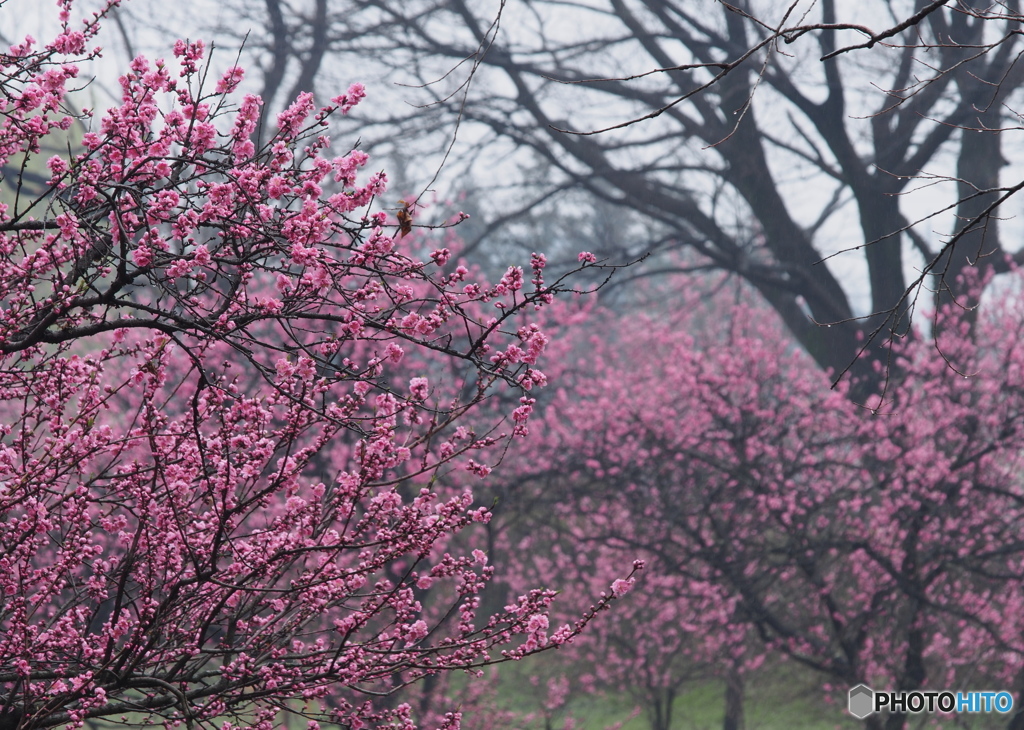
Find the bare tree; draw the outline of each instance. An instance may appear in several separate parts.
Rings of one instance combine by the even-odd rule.
[[[498,5],[477,0],[363,1],[333,5],[317,0],[304,10],[267,0],[264,8],[231,9],[247,19],[229,24],[239,37],[253,27],[246,42],[264,70],[264,95],[275,96],[288,78],[296,91],[354,67],[344,59],[374,53],[387,77],[421,106],[391,104],[377,113],[396,148],[409,156],[449,149],[436,133],[459,128],[465,143],[447,161],[457,175],[473,170],[477,180],[509,194],[482,210],[490,232],[524,212],[551,209],[569,196],[585,211],[578,194],[640,214],[640,225],[602,255],[686,249],[699,253],[699,264],[734,272],[755,286],[820,365],[838,376],[852,366],[863,396],[879,384],[874,362],[887,360],[888,342],[909,332],[909,317],[924,285],[969,308],[961,275],[969,265],[982,263],[982,275],[1009,267],[996,219],[1002,204],[1022,186],[1001,182],[1015,93],[1022,84],[1019,2],[878,1],[868,5],[804,0],[779,3],[664,0],[518,0]],[[528,163],[519,168],[494,166],[498,158]],[[822,263],[842,249],[848,254]]]

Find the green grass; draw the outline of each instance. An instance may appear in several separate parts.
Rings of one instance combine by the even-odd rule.
[[[597,695],[574,693],[565,706],[549,713],[543,710],[547,678],[562,673],[572,678],[586,670],[557,661],[557,655],[548,654],[502,666],[493,687],[492,707],[514,712],[522,719],[533,713],[533,718],[501,726],[500,730],[562,730],[569,716],[575,721],[574,730],[602,730],[621,721],[621,730],[649,730],[651,724],[643,712],[630,720],[638,701],[627,692],[607,691]],[[744,702],[744,730],[852,730],[863,727],[863,723],[846,714],[845,696],[838,693],[829,704],[815,674],[791,663],[782,662],[767,666],[746,679]],[[676,700],[673,707],[671,730],[721,730],[723,721],[725,687],[723,682],[713,679],[690,683]],[[1004,729],[1008,722],[1008,715],[986,714],[950,716],[922,714],[911,718],[906,726],[907,730],[942,727],[949,728]],[[301,718],[281,716],[281,728],[305,730],[305,723]],[[114,730],[125,725],[95,720],[87,723],[89,730]],[[478,710],[484,717],[466,717],[468,729],[485,725],[491,710]],[[450,687],[456,696],[470,679],[463,675],[456,675]],[[129,718],[128,727],[141,727],[142,715]],[[325,723],[323,727],[328,730],[335,726]],[[538,677],[537,685],[530,680]]]
[[[776,663],[747,678],[744,699],[744,730],[852,730],[864,727],[863,723],[846,714],[845,694],[837,693],[829,703],[814,673],[789,663]],[[560,670],[571,676],[580,670],[551,661],[552,656],[542,656],[514,665],[503,665],[497,685],[499,707],[525,715],[532,712],[539,715],[532,723],[519,725],[515,729],[545,730],[546,724],[542,709],[544,679]],[[566,717],[570,715],[576,721],[575,730],[600,730],[622,721],[622,730],[649,730],[650,725],[645,713],[629,720],[636,703],[626,691],[593,695],[575,694],[563,708],[550,714],[548,728],[562,730]],[[672,730],[721,730],[724,714],[724,683],[715,679],[689,684],[673,705]],[[909,719],[906,730],[922,728],[1006,728],[1008,716],[992,714],[948,716],[923,714]],[[533,685],[529,678],[535,674],[543,677],[539,687]]]

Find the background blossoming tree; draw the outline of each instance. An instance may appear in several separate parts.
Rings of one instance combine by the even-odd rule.
[[[1024,306],[1019,295],[1005,295],[1000,308],[983,309],[973,327],[957,322],[962,313],[954,304],[939,314],[939,345],[950,361],[937,357],[934,342],[919,340],[897,348],[903,379],[877,414],[851,403],[782,332],[774,313],[733,292],[706,300],[696,286],[688,292],[690,307],[646,315],[597,310],[561,336],[552,324],[555,392],[542,395],[527,438],[513,449],[513,466],[494,483],[502,499],[493,522],[496,564],[510,568],[512,585],[565,585],[562,606],[586,606],[592,585],[607,584],[614,566],[639,555],[649,563],[638,589],[571,645],[573,691],[630,690],[654,730],[673,728],[673,701],[691,682],[717,678],[726,689],[723,728],[743,727],[743,685],[763,666],[788,660],[816,678],[825,695],[843,708],[847,689],[860,683],[898,691],[1000,687],[1015,694],[1015,710],[1024,704],[1024,649],[1020,619],[1024,598],[1021,457],[1024,452]],[[901,728],[914,719],[899,713],[868,718],[869,728]],[[1024,714],[1016,712],[997,720],[1018,729]],[[729,318],[728,332],[719,333],[715,315]],[[980,283],[966,281],[963,290],[976,292]]]
[[[177,42],[173,62],[136,60],[121,78],[122,101],[99,118],[73,112],[69,94],[104,13],[79,22],[63,0],[60,34],[43,46],[28,38],[0,56],[0,158],[13,199],[0,215],[0,724],[18,728],[77,727],[89,718],[268,728],[281,710],[354,728],[385,724],[412,727],[411,708],[389,696],[420,678],[522,656],[573,637],[591,616],[550,632],[545,614],[554,592],[529,590],[494,615],[480,615],[480,592],[494,572],[480,551],[449,549],[451,536],[490,517],[468,491],[442,488],[448,470],[486,476],[508,438],[525,432],[546,338],[529,317],[563,287],[544,281],[544,257],[533,257],[531,284],[515,266],[496,284],[471,279],[463,266],[444,272],[448,249],[414,256],[386,214],[367,208],[387,183],[383,172],[356,181],[368,157],[358,150],[332,157],[323,130],[330,115],[348,112],[366,93],[358,83],[323,108],[301,93],[255,145],[261,100],[252,95],[232,101],[242,70],[233,67],[216,83],[207,79],[202,42]],[[46,142],[78,122],[85,122],[84,149],[50,157],[46,192],[30,196],[25,175]],[[521,399],[486,423],[457,427],[465,414],[501,388]],[[451,711],[438,724],[456,728],[460,715]]]

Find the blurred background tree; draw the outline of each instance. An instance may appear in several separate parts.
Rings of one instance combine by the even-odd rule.
[[[359,121],[366,143],[403,160],[447,156],[446,178],[474,191],[479,238],[493,243],[554,244],[549,228],[539,235],[529,220],[571,219],[598,255],[617,261],[675,250],[693,251],[689,267],[721,269],[747,280],[780,315],[793,336],[834,379],[852,365],[861,401],[881,384],[875,362],[885,362],[892,336],[905,335],[923,284],[968,306],[956,278],[970,264],[1005,273],[1017,252],[998,225],[1017,186],[1001,181],[1001,170],[1013,162],[1014,146],[1006,133],[1015,123],[1014,103],[1021,84],[1017,3],[926,2],[689,2],[665,0],[611,0],[567,4],[546,0],[494,3],[467,0],[399,2],[316,2],[291,6],[268,0],[262,4],[225,2],[212,30],[225,46],[241,45],[263,71],[264,98],[332,84],[335,76],[372,57],[379,104]],[[130,6],[133,28],[161,21],[151,5]],[[413,193],[431,187],[431,179],[408,180]]]

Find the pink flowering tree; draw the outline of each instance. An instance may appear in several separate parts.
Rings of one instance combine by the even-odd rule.
[[[1024,485],[1020,478],[1024,435],[1024,301],[1009,295],[998,310],[983,310],[973,330],[956,322],[960,309],[944,310],[937,343],[919,337],[897,351],[902,380],[891,384],[888,401],[874,413],[829,390],[826,378],[761,307],[719,302],[731,322],[724,334],[701,325],[709,313],[695,307],[654,316],[594,312],[589,328],[577,327],[558,342],[560,368],[550,371],[558,389],[541,403],[513,459],[517,469],[502,476],[509,498],[492,528],[503,531],[521,586],[530,580],[566,590],[564,605],[586,605],[587,598],[571,596],[581,574],[610,578],[615,566],[638,557],[649,562],[639,586],[573,644],[572,651],[593,663],[593,684],[628,687],[644,696],[652,728],[663,728],[670,696],[693,671],[721,677],[739,691],[743,676],[767,659],[789,659],[817,673],[828,696],[842,706],[847,689],[859,683],[891,690],[1005,688],[1024,703],[1024,541]],[[540,546],[553,545],[550,560],[518,560],[516,550]],[[906,715],[869,717],[869,727],[903,728]],[[735,704],[726,711],[726,725],[743,714]]]
[[[136,60],[121,80],[122,100],[97,120],[85,113],[84,149],[49,158],[49,186],[43,196],[24,196],[18,174],[3,180],[16,201],[0,210],[0,718],[4,728],[80,727],[91,718],[200,726],[270,728],[282,711],[350,727],[414,727],[413,709],[392,696],[406,685],[453,670],[472,670],[567,642],[592,618],[592,611],[551,636],[545,630],[553,590],[525,590],[494,613],[481,614],[481,592],[494,573],[482,552],[459,548],[452,536],[490,517],[467,489],[443,486],[453,471],[484,477],[510,437],[525,435],[546,338],[531,317],[564,287],[544,280],[544,257],[534,256],[532,283],[514,266],[495,284],[472,278],[464,266],[446,273],[447,248],[416,258],[398,239],[399,223],[368,207],[386,188],[383,172],[358,179],[368,157],[358,149],[333,157],[325,130],[332,114],[345,113],[365,95],[358,83],[323,108],[303,93],[255,143],[261,102],[255,95],[232,101],[243,72],[235,67],[208,85],[201,42],[177,42],[173,62]],[[63,0],[60,35],[42,47],[27,39],[0,56],[0,161],[7,170],[27,169],[48,139],[75,124],[67,94],[103,13],[78,25]],[[467,413],[501,390],[512,393],[512,403],[460,427]],[[453,711],[435,716],[437,726],[457,728],[461,717]]]
[[[763,651],[754,656],[747,628],[735,625],[735,604],[725,590],[712,580],[698,578],[696,568],[685,575],[663,569],[657,561],[639,577],[617,578],[629,554],[651,556],[650,546],[625,543],[605,525],[584,525],[559,511],[548,520],[533,514],[528,535],[517,538],[512,545],[507,532],[497,541],[504,548],[497,555],[520,555],[502,575],[512,580],[513,593],[522,584],[543,585],[561,590],[560,607],[567,612],[584,606],[603,590],[620,599],[613,614],[604,614],[588,627],[587,635],[574,640],[557,658],[562,667],[548,682],[544,710],[561,710],[570,697],[599,696],[631,699],[638,714],[645,716],[652,730],[668,730],[687,720],[676,712],[676,700],[696,685],[718,677],[734,686],[749,668],[756,668],[763,659]],[[545,481],[545,489],[561,494],[557,478]],[[636,520],[635,515],[620,511],[614,520]],[[557,611],[550,620],[561,620]],[[591,500],[603,499],[599,492]],[[742,708],[734,700],[730,707]],[[725,727],[735,730],[740,724]]]

